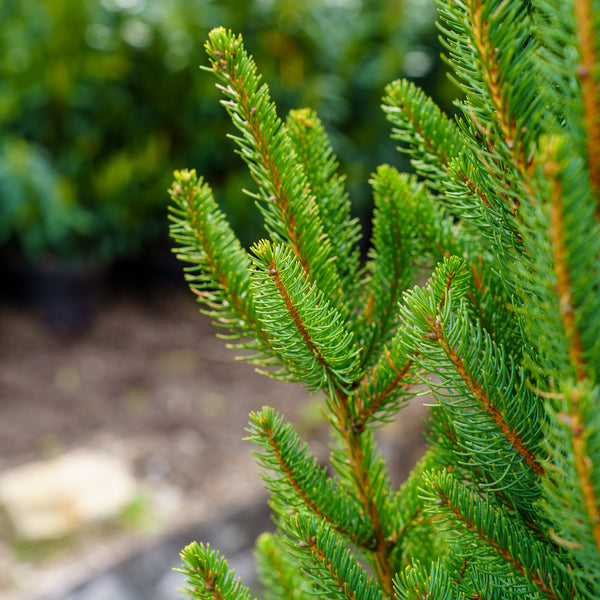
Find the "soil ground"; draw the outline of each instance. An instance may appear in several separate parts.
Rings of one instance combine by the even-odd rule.
[[[135,540],[129,547],[139,544],[140,535],[157,536],[181,526],[251,502],[262,496],[262,487],[251,453],[251,444],[243,439],[250,411],[271,405],[293,422],[301,435],[310,440],[312,452],[325,460],[328,452],[325,427],[318,408],[319,401],[299,386],[277,382],[255,373],[251,366],[238,360],[215,335],[216,330],[209,319],[199,314],[197,304],[183,285],[168,285],[140,291],[121,285],[102,298],[91,321],[80,331],[57,335],[37,312],[4,301],[0,306],[0,471],[29,461],[52,457],[77,447],[103,449],[130,464],[143,489],[138,512],[131,515],[130,522],[81,535],[64,543],[33,548],[14,539],[5,522],[0,531],[0,595],[20,589],[31,592],[33,578],[37,592],[61,573],[60,566],[89,554],[89,569],[97,568],[99,554],[104,562],[113,560],[124,539]],[[381,433],[383,448],[392,458],[398,482],[422,451],[422,407],[414,406],[403,412],[404,418]]]

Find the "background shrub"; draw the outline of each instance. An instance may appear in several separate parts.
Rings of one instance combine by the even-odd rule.
[[[5,249],[36,259],[48,257],[107,260],[140,252],[146,243],[164,238],[166,195],[172,169],[194,165],[215,182],[217,196],[245,244],[257,238],[260,226],[251,203],[239,190],[250,180],[223,133],[232,131],[224,110],[215,103],[216,93],[209,78],[199,76],[194,66],[205,60],[202,45],[210,29],[219,24],[243,33],[247,45],[260,64],[282,113],[293,106],[310,105],[321,114],[349,178],[349,188],[359,217],[369,211],[368,175],[391,149],[383,116],[378,108],[385,83],[398,75],[413,77],[428,89],[440,87],[440,71],[433,27],[434,8],[429,0],[363,0],[293,2],[289,0],[258,0],[240,3],[236,0],[87,0],[5,0],[0,7],[0,162],[0,243]]]

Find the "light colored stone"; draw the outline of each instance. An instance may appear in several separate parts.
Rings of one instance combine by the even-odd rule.
[[[87,523],[104,520],[117,516],[133,499],[137,491],[137,484],[126,465],[120,460],[107,454],[89,450],[79,450],[67,453],[55,459],[26,464],[6,472],[0,476],[0,502],[4,507],[19,538],[31,540],[53,539],[72,533]]]

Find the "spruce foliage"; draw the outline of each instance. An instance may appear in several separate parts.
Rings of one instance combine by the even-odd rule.
[[[342,175],[319,118],[308,109],[294,111],[282,122],[240,38],[220,28],[212,31],[206,46],[212,72],[238,133],[233,137],[257,184],[251,195],[263,215],[268,236],[246,252],[231,231],[208,186],[194,171],[177,171],[171,193],[172,234],[193,290],[234,348],[254,350],[243,357],[265,373],[321,392],[331,431],[331,473],[318,463],[290,425],[270,407],[252,415],[248,432],[272,500],[278,532],[261,536],[256,546],[258,570],[266,600],[308,598],[314,594],[335,600],[528,598],[533,599],[600,598],[600,2],[596,0],[460,0],[439,2],[439,23],[448,59],[462,93],[459,118],[449,119],[412,83],[397,80],[387,87],[383,103],[394,136],[411,158],[416,174],[408,176],[385,164],[371,178],[375,206],[370,249],[364,264],[359,255],[360,228],[352,217]],[[432,392],[428,451],[399,490],[393,488],[375,438],[376,428],[401,415],[424,382]],[[246,600],[250,592],[228,572],[226,562],[213,550],[193,543],[181,553],[191,597]]]

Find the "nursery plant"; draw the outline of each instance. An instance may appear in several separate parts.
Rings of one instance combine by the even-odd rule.
[[[265,600],[321,597],[353,600],[382,599],[600,598],[600,136],[599,51],[600,3],[595,0],[439,0],[439,25],[448,60],[461,93],[458,118],[449,118],[410,81],[395,81],[386,88],[383,107],[402,150],[410,156],[415,174],[406,174],[384,164],[370,178],[375,203],[369,253],[363,261],[357,249],[361,235],[331,146],[318,116],[308,109],[293,110],[282,121],[240,37],[220,28],[212,31],[206,46],[212,72],[238,133],[233,138],[257,185],[249,194],[264,217],[267,238],[244,250],[212,196],[208,183],[191,170],[177,172],[171,191],[172,233],[190,285],[231,346],[262,373],[320,392],[331,435],[330,462],[322,466],[274,407],[251,414],[248,430],[270,497],[277,531],[260,536],[255,553]],[[377,429],[398,418],[424,387],[433,396],[428,419],[428,450],[399,490],[393,488],[377,440]],[[252,593],[232,573],[218,550],[193,542],[181,552],[188,595],[205,600],[246,600]]]

